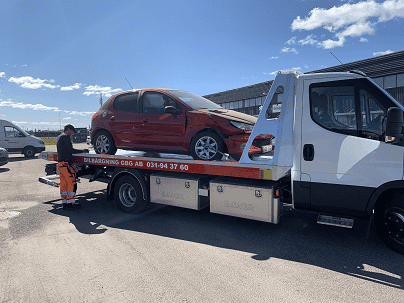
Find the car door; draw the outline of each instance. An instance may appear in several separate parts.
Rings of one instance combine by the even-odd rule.
[[[388,108],[394,104],[381,95],[369,84],[363,79],[317,83],[313,80],[305,80],[304,84],[306,89],[303,98],[301,179],[310,189],[311,209],[318,211],[337,213],[363,214],[370,196],[375,189],[382,184],[394,180],[401,180],[403,173],[403,147],[390,144],[384,142],[383,125]]]
[[[116,146],[120,148],[134,149],[139,148],[140,141],[138,135],[139,128],[140,118],[141,113],[139,111],[138,100],[139,92],[138,91],[134,92],[131,92],[124,94],[119,95],[114,99],[113,104],[113,112],[110,118],[110,126],[116,142]]]
[[[185,111],[177,102],[168,96],[162,93],[154,91],[145,91],[142,96],[142,101],[141,136],[144,148],[146,149],[166,151],[187,151],[185,141],[186,116]],[[169,114],[164,114],[165,106],[172,106],[179,110],[179,115]]]

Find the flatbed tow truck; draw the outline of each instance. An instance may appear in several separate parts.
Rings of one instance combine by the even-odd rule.
[[[125,212],[142,212],[150,202],[199,210],[209,206],[210,212],[279,224],[284,204],[290,204],[293,208],[318,212],[318,223],[348,228],[352,228],[356,218],[369,220],[369,224],[374,223],[379,236],[392,249],[404,255],[404,144],[402,139],[404,135],[403,106],[365,75],[357,71],[341,73],[305,74],[292,70],[278,72],[239,161],[235,161],[227,155],[223,155],[222,161],[204,161],[172,156],[146,157],[144,153],[131,153],[124,155],[74,154],[74,163],[81,168],[76,176],[106,183],[108,199],[114,199],[118,207]],[[273,150],[260,155],[248,155],[248,151],[255,137],[264,135],[273,135]],[[59,180],[56,169],[56,163],[46,164],[47,177],[38,178],[40,182],[58,187]],[[40,157],[49,161],[57,161],[57,152],[42,152]],[[274,96],[277,91],[284,91],[281,105]]]

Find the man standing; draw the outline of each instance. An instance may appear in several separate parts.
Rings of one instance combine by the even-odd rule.
[[[57,144],[58,162],[58,166],[60,177],[60,191],[61,197],[63,201],[63,210],[69,210],[78,209],[82,206],[75,202],[75,198],[77,187],[75,173],[77,170],[73,165],[73,160],[72,153],[84,153],[89,151],[87,149],[83,150],[78,150],[73,148],[71,141],[71,137],[76,131],[73,125],[67,124],[64,128],[64,133],[58,136],[56,146]]]

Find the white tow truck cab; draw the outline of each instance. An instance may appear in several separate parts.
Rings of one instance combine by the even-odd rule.
[[[209,205],[211,212],[275,223],[279,223],[284,203],[292,204],[293,208],[319,212],[318,223],[351,228],[355,218],[370,219],[369,224],[373,222],[379,235],[389,247],[404,255],[404,141],[403,107],[370,79],[360,72],[309,74],[289,70],[278,72],[239,162],[210,162],[164,158],[154,158],[81,154],[75,156],[76,162],[83,167],[81,174],[88,174],[90,179],[108,182],[107,194],[115,200],[120,209],[127,212],[143,210],[149,202],[199,209]],[[276,139],[271,152],[257,156],[247,154],[254,139],[261,135],[272,135]],[[284,91],[282,105],[273,97],[276,91]],[[57,155],[48,153],[42,155],[45,159],[54,160]],[[48,178],[41,178],[43,183],[56,184]]]
[[[45,145],[42,139],[36,137],[31,135],[12,123],[8,121],[4,120],[0,120],[0,147],[5,148],[9,154],[23,154],[27,157],[34,157],[36,153],[39,153],[45,151]]]

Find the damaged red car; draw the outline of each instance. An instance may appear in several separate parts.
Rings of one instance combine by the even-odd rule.
[[[188,154],[197,160],[220,160],[225,152],[235,159],[240,158],[257,118],[243,113],[225,109],[207,99],[192,93],[180,90],[170,89],[139,89],[118,93],[112,96],[108,100],[92,117],[91,141],[97,154],[115,154],[117,149],[182,154]],[[262,153],[263,146],[267,147],[271,138],[255,139],[248,154],[255,154]]]

